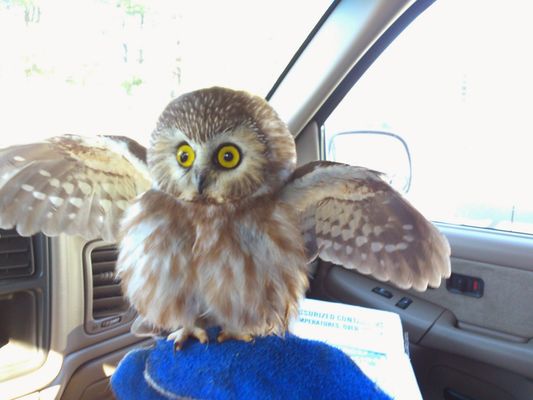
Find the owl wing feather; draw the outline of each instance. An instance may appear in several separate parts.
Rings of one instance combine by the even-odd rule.
[[[4,229],[16,228],[20,235],[28,236],[41,231],[47,235],[54,236],[64,233],[74,235],[80,235],[88,239],[101,237],[105,240],[115,241],[119,220],[124,210],[137,195],[149,189],[151,183],[146,164],[146,149],[135,141],[121,136],[99,136],[91,138],[72,135],[65,135],[52,138],[39,143],[13,146],[0,150],[0,227]]]
[[[450,276],[450,247],[445,237],[397,192],[384,181],[379,173],[365,168],[330,162],[313,162],[297,169],[281,194],[281,199],[294,207],[300,216],[302,231],[310,261],[318,256],[323,259],[366,274],[370,274],[379,280],[392,282],[402,289],[413,288],[422,292],[429,285],[434,287],[439,286],[442,278]]]

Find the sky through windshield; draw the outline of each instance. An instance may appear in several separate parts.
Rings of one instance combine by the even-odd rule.
[[[216,85],[242,89],[265,96],[292,56],[331,3],[325,0],[284,2],[280,0],[266,2],[237,0],[228,1],[68,0],[0,0],[0,119],[1,147],[67,133],[90,135],[101,133],[127,135],[146,143],[158,115],[169,100],[186,91]]]

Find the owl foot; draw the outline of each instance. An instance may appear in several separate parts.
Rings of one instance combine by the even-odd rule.
[[[238,340],[246,342],[249,342],[253,340],[253,336],[250,334],[242,333],[238,333],[223,331],[222,331],[218,334],[217,338],[217,342],[220,343],[224,342],[224,341],[233,339],[234,340]]]
[[[207,333],[204,329],[196,327],[191,328],[182,328],[169,334],[166,340],[172,340],[174,343],[174,350],[181,350],[184,344],[189,337],[193,337],[197,339],[200,343],[204,344],[208,342],[208,337]]]

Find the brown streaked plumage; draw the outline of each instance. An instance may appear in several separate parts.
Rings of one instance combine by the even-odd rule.
[[[151,137],[148,151],[125,137],[104,137],[89,139],[72,136],[59,137],[45,143],[14,147],[0,151],[0,198],[0,227],[15,227],[25,235],[41,230],[51,235],[66,232],[92,238],[100,235],[121,242],[117,268],[126,294],[141,316],[135,327],[138,331],[175,331],[169,336],[179,347],[189,335],[206,342],[205,326],[222,326],[221,341],[231,337],[247,340],[256,335],[283,334],[308,285],[306,264],[317,256],[405,288],[426,289],[428,285],[437,286],[450,272],[448,243],[438,230],[381,178],[379,173],[363,168],[328,162],[311,163],[295,170],[296,153],[293,137],[272,108],[262,99],[243,92],[220,88],[210,88],[186,94],[171,102],[163,112]],[[79,210],[71,223],[72,206]],[[120,217],[120,233],[114,230]]]
[[[299,234],[292,210],[284,204],[277,204],[267,197],[256,201],[243,200],[239,203],[226,205],[204,203],[178,202],[172,196],[152,189],[144,194],[127,213],[122,225],[125,236],[122,240],[119,264],[125,292],[146,320],[165,330],[175,330],[181,326],[193,328],[205,324],[222,325],[228,333],[236,334],[244,332],[253,335],[282,334],[286,326],[286,313],[295,314],[297,302],[307,287],[306,259],[302,243],[291,239]],[[180,217],[169,219],[169,214]]]
[[[401,288],[408,289],[412,287],[420,291],[426,290],[427,286],[438,286],[442,278],[449,276],[450,270],[449,258],[450,248],[444,236],[398,193],[393,190],[381,177],[379,173],[364,168],[323,161],[309,164],[296,171],[281,195],[281,199],[299,210],[303,220],[302,225],[308,251],[319,255],[322,259],[340,264],[347,268],[355,269],[364,274],[370,274],[382,281],[391,281]],[[305,173],[298,171],[305,168]]]
[[[82,235],[89,240],[99,236],[112,242],[117,234],[119,218],[134,197],[148,189],[151,181],[145,163],[142,159],[142,146],[130,139],[123,137],[103,136],[92,138],[86,138],[74,135],[64,135],[39,143],[11,147],[0,150],[0,227],[6,229],[15,226],[20,234],[28,236],[41,231],[50,236],[55,236],[61,233]],[[132,147],[137,152],[131,153]]]

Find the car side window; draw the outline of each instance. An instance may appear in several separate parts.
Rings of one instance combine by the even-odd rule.
[[[339,158],[338,145],[334,145],[341,132],[385,132],[401,137],[409,147],[412,166],[412,177],[406,197],[432,221],[533,234],[533,186],[531,177],[533,169],[533,73],[533,59],[530,54],[533,26],[529,21],[533,8],[531,2],[511,1],[504,4],[494,2],[453,0],[434,4],[414,21],[383,53],[356,84],[324,123],[326,158],[358,165],[365,164],[368,158],[387,159],[395,156],[377,146],[363,157],[358,156],[356,135],[343,134],[343,156]],[[351,149],[346,136],[354,138]]]

